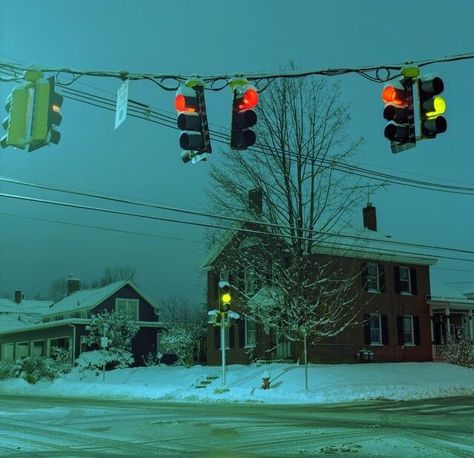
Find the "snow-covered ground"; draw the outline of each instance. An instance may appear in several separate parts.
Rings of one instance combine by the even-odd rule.
[[[310,365],[308,373],[309,389],[304,390],[304,366],[294,364],[242,365],[230,365],[227,372],[227,390],[222,390],[221,367],[195,366],[191,368],[163,366],[122,369],[106,372],[104,382],[101,374],[94,371],[81,372],[76,368],[72,372],[53,381],[41,381],[32,386],[22,379],[11,379],[0,382],[0,394],[79,397],[121,399],[144,399],[198,401],[218,401],[292,404],[317,403],[331,403],[378,399],[409,400],[442,397],[474,395],[474,370],[443,363],[368,363],[364,364]],[[263,375],[266,370],[270,374],[271,388],[266,390],[261,388]],[[209,376],[214,377],[205,388],[195,388]]]

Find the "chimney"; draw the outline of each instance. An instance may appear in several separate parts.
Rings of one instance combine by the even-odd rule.
[[[68,277],[67,283],[68,295],[70,295],[77,291],[79,291],[80,287],[80,280],[76,278],[74,278],[73,274],[69,274],[69,279]]]
[[[18,304],[20,304],[23,298],[21,290],[15,290],[14,295],[14,301]]]
[[[364,209],[363,207],[363,224],[366,229],[373,231],[377,231],[376,209],[369,201]]]
[[[256,188],[258,189],[253,189],[249,191],[249,209],[254,212],[258,214],[262,213],[262,189]]]

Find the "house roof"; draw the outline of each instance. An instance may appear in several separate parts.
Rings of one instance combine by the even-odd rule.
[[[80,290],[66,297],[49,307],[48,311],[43,314],[45,316],[50,316],[70,312],[90,309],[95,307],[122,288],[127,285],[131,286],[135,291],[154,307],[157,308],[157,305],[149,298],[132,282],[128,280],[115,282],[100,288],[96,288]]]
[[[470,299],[464,294],[462,294],[457,291],[438,281],[434,280],[431,283],[431,293],[430,298],[428,302],[433,305],[450,304],[456,304],[461,305],[470,306],[474,308],[474,299]]]
[[[6,298],[0,298],[0,313],[14,313],[12,314],[20,313],[37,314],[41,314],[48,310],[53,303],[52,301],[30,300],[22,300],[19,304],[14,301]]]
[[[0,333],[27,328],[38,323],[37,319],[35,320],[32,316],[24,315],[2,314],[0,317]]]
[[[361,259],[375,260],[407,264],[424,265],[433,265],[437,262],[437,258],[423,252],[420,246],[414,243],[397,240],[380,232],[370,230],[363,228],[349,233],[341,233],[325,236],[320,243],[316,242],[312,253],[334,256],[351,257]],[[224,249],[233,239],[240,228],[253,221],[251,212],[244,212],[240,215],[241,220],[235,222],[220,238],[210,249],[199,265],[202,270],[211,270],[217,258]]]

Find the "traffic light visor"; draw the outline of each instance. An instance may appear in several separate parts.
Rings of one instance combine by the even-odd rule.
[[[251,87],[251,88],[246,89],[240,102],[238,106],[239,111],[240,110],[246,110],[254,108],[258,103],[259,99],[259,96],[257,91],[255,88]]]
[[[402,90],[398,89],[393,86],[385,86],[382,92],[382,99],[386,104],[391,103],[395,105],[401,106],[405,104],[405,100],[404,93]]]

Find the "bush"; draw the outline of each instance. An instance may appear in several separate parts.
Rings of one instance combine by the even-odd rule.
[[[82,353],[75,361],[75,365],[80,371],[89,370],[102,370],[104,363],[107,370],[113,369],[126,368],[131,366],[134,362],[134,358],[132,353],[126,350],[113,349],[109,350],[101,349],[103,350],[96,350]]]
[[[151,352],[146,353],[148,354],[142,355],[142,359],[144,364],[146,367],[155,366],[159,366],[161,362],[163,355],[160,353],[155,354]]]
[[[42,356],[30,356],[17,361],[15,367],[16,376],[20,377],[27,381],[28,383],[33,384],[37,383],[40,379],[45,378],[52,380],[59,375],[53,360]]]
[[[463,333],[461,329],[459,329],[453,334],[449,334],[444,342],[443,341],[444,346],[441,351],[441,356],[448,362],[465,367],[474,367],[474,350],[469,338]]]
[[[15,362],[13,361],[0,361],[0,380],[3,380],[15,377]]]
[[[161,338],[161,344],[164,349],[169,352],[177,355],[179,363],[187,367],[191,366],[194,361],[194,354],[195,342],[193,333],[184,327],[177,326],[166,331]]]
[[[72,351],[64,348],[56,347],[51,347],[51,353],[53,360],[53,365],[56,370],[58,374],[64,374],[70,372],[72,368]]]

